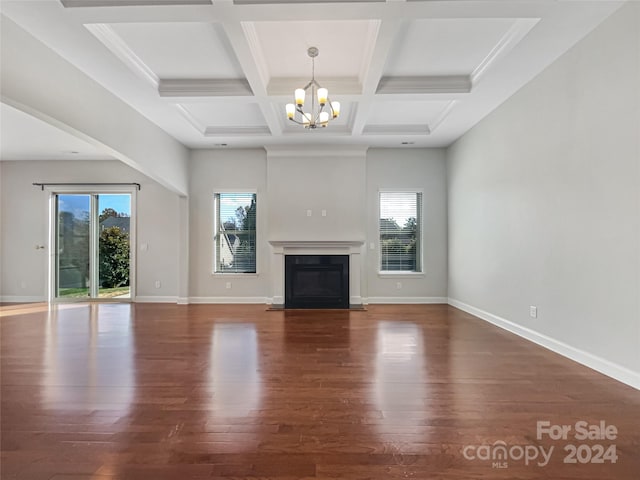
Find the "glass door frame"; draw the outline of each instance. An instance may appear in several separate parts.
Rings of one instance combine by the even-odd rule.
[[[48,275],[47,298],[49,303],[75,303],[98,302],[127,303],[135,301],[136,291],[136,259],[137,243],[136,238],[137,190],[136,186],[120,186],[106,185],[98,187],[94,185],[74,185],[68,187],[57,185],[44,188],[48,193],[49,227],[49,250],[47,258]],[[90,279],[98,279],[98,225],[97,221],[98,207],[95,195],[129,194],[131,201],[131,214],[129,238],[130,244],[129,267],[129,282],[130,294],[128,298],[98,298],[99,286],[95,280],[90,283],[90,296],[78,298],[62,298],[57,296],[57,250],[58,246],[57,231],[57,195],[90,195],[90,251],[95,257],[90,260]]]

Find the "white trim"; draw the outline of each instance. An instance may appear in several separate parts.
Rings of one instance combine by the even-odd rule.
[[[280,157],[301,157],[303,158],[318,157],[324,158],[329,157],[364,157],[369,147],[365,145],[320,145],[310,143],[303,146],[295,145],[288,146],[278,145],[265,145],[264,147],[267,152],[267,158]]]
[[[323,240],[269,240],[268,243],[271,244],[275,252],[284,253],[284,249],[315,249],[313,254],[325,254],[324,251],[328,249],[329,255],[336,254],[332,249],[340,249],[345,250],[345,253],[359,253],[364,242],[361,240],[331,240],[327,241]],[[289,254],[299,254],[296,252],[286,252]],[[300,254],[309,254],[308,250]]]
[[[194,304],[268,304],[268,297],[189,297],[189,303]]]
[[[396,94],[400,95],[413,94],[447,94],[456,93],[465,94],[471,92],[472,86],[472,82],[470,76],[466,75],[445,75],[439,76],[436,75],[432,76],[396,76],[398,77],[385,76],[381,78],[376,89],[376,94]]]
[[[155,88],[158,88],[160,80],[150,67],[143,62],[120,36],[116,32],[110,25],[101,23],[95,23],[91,24],[86,24],[85,28],[89,31],[132,71]]]
[[[449,298],[445,297],[370,297],[368,298],[363,298],[363,303],[366,304],[447,304]]]
[[[398,271],[389,270],[391,271],[382,270],[382,261],[381,238],[380,224],[381,212],[381,193],[409,193],[420,194],[420,201],[416,203],[417,210],[417,218],[419,230],[419,262],[420,270],[412,272],[406,271],[402,272],[405,274],[411,273],[424,275],[424,230],[425,232],[424,221],[425,197],[423,188],[410,188],[404,187],[400,188],[384,187],[379,187],[376,198],[377,209],[376,212],[376,218],[377,226],[376,231],[378,251],[377,252],[377,271],[379,276],[383,275],[398,276]]]
[[[478,82],[480,78],[492,65],[496,63],[499,58],[503,57],[515,47],[529,32],[540,20],[540,18],[520,18],[515,20],[514,24],[510,28],[478,66],[474,70],[470,76],[471,82],[473,87]]]
[[[57,242],[56,235],[56,195],[63,194],[80,194],[93,196],[103,194],[130,194],[130,229],[129,233],[130,245],[130,271],[129,275],[130,298],[126,300],[118,300],[129,302],[136,298],[137,282],[137,197],[138,189],[132,185],[104,185],[78,184],[76,185],[47,185],[42,190],[47,192],[49,243],[47,257],[48,280],[47,291],[47,300],[53,303],[57,303],[61,300],[66,303],[69,299],[60,299],[56,297],[56,265],[55,250]],[[100,300],[98,297],[91,300]]]
[[[206,127],[203,135],[206,137],[227,136],[267,136],[271,135],[270,127],[266,126],[234,126],[222,127],[208,126]]]
[[[47,302],[46,296],[23,296],[8,295],[4,296],[0,296],[0,302],[13,303],[34,303]]]
[[[261,43],[255,27],[256,23],[254,22],[241,21],[240,25],[244,33],[249,49],[254,60],[258,75],[262,81],[263,85],[269,85],[271,77],[270,76],[269,70]]]
[[[402,124],[398,125],[388,124],[383,125],[365,125],[362,134],[365,135],[407,135],[405,136],[414,135],[420,136],[422,135],[427,136],[431,134],[431,131],[428,125],[406,125]]]
[[[134,303],[178,303],[178,298],[174,296],[138,296],[134,299]]]
[[[552,351],[621,382],[640,390],[640,372],[636,372],[625,367],[540,333],[493,314],[449,297],[448,303],[452,306],[471,314],[481,319]]]
[[[158,85],[158,92],[161,97],[212,97],[231,96],[235,97],[244,96],[253,96],[253,93],[246,79],[221,79],[207,78],[205,79],[160,79]]]
[[[401,278],[408,278],[406,279],[415,278],[423,278],[427,275],[423,272],[401,271],[378,271],[377,275],[381,278],[392,278],[396,279]]]
[[[206,129],[206,126],[199,121],[184,105],[180,104],[175,104],[175,107],[178,111],[189,124],[197,131],[203,136]]]
[[[177,301],[176,303],[180,305],[188,305],[189,303],[189,298],[187,297],[177,297]]]

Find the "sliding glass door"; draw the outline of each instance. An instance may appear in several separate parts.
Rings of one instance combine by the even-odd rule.
[[[98,193],[54,193],[55,219],[54,298],[65,300],[107,299],[126,300],[131,298],[131,245],[132,225],[131,218],[132,208],[131,193]]]

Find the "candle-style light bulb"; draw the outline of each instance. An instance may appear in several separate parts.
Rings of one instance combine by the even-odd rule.
[[[295,114],[295,105],[291,103],[290,103],[286,105],[286,110],[287,116],[289,119],[293,119]]]
[[[300,107],[302,107],[304,103],[305,97],[305,93],[304,89],[296,89],[294,95],[296,104]]]
[[[317,95],[319,104],[323,107],[326,103],[328,98],[328,90],[325,88],[319,88],[317,91]]]
[[[333,113],[333,117],[334,119],[338,117],[340,113],[340,103],[337,101],[333,101],[332,103],[331,101],[331,106]]]

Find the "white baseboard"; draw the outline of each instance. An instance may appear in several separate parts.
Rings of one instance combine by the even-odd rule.
[[[268,299],[265,297],[189,297],[189,303],[194,304],[266,304]]]
[[[189,304],[189,298],[187,297],[178,297],[177,300],[177,304],[181,305],[185,305]]]
[[[366,304],[448,304],[448,297],[370,297],[368,298],[363,298],[363,303]]]
[[[640,390],[640,373],[627,368],[542,334],[490,313],[449,297],[448,304],[457,308],[541,346],[630,386]]]
[[[177,303],[178,299],[174,296],[136,296],[134,300],[135,303]]]
[[[0,296],[0,302],[13,303],[27,303],[42,302],[46,302],[47,298],[44,296],[14,296],[9,295],[5,296]]]

